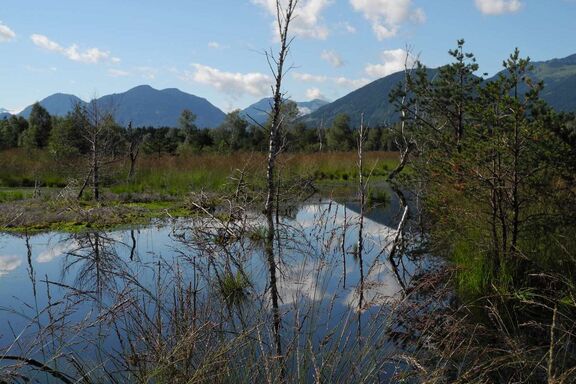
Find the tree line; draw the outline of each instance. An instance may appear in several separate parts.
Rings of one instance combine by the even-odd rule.
[[[223,124],[213,129],[199,129],[195,123],[196,117],[192,110],[182,110],[177,127],[131,127],[122,127],[114,119],[113,108],[105,108],[92,102],[85,106],[76,105],[66,116],[51,116],[45,108],[38,103],[34,104],[28,119],[15,115],[0,121],[0,149],[5,149],[21,147],[27,149],[45,149],[57,157],[71,157],[90,153],[90,145],[87,134],[94,122],[90,119],[90,112],[99,109],[101,114],[106,114],[104,133],[112,146],[106,150],[119,153],[128,151],[137,143],[144,153],[156,155],[205,152],[266,151],[271,121],[259,124],[242,115],[239,109],[227,114]],[[289,101],[283,101],[282,109],[283,127],[280,138],[284,151],[348,151],[355,147],[355,128],[351,124],[350,117],[345,114],[337,115],[330,126],[309,127],[298,120],[298,109],[296,103]],[[389,126],[378,126],[370,129],[365,144],[365,149],[375,151],[396,149]]]

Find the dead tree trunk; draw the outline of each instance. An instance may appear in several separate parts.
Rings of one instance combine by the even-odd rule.
[[[362,113],[360,126],[358,134],[358,162],[359,184],[360,213],[359,222],[359,227],[357,247],[358,257],[360,268],[359,304],[358,310],[361,314],[363,305],[364,291],[364,279],[363,256],[363,251],[364,245],[363,240],[364,218],[365,199],[366,189],[366,183],[363,176],[363,148],[365,137],[365,133],[363,121],[363,115]]]
[[[298,0],[290,0],[285,8],[276,0],[277,26],[280,39],[280,50],[277,56],[268,55],[269,63],[274,75],[275,83],[273,90],[273,106],[271,114],[271,122],[268,151],[266,182],[267,195],[265,205],[265,212],[267,224],[267,233],[265,245],[265,252],[269,270],[273,320],[275,349],[278,356],[282,356],[281,329],[281,316],[279,306],[279,298],[277,278],[277,265],[274,252],[275,229],[274,216],[274,201],[276,190],[276,168],[276,160],[279,150],[279,133],[282,122],[281,112],[282,100],[282,93],[281,88],[285,62],[291,41],[288,37],[288,31]]]
[[[98,135],[94,135],[92,143],[92,155],[91,164],[93,183],[93,196],[94,200],[99,201],[99,175],[98,146]]]

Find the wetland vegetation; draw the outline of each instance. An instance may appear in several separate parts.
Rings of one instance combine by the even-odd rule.
[[[298,120],[294,105],[282,97],[283,64],[291,42],[289,28],[297,1],[288,0],[285,8],[277,2],[279,53],[267,56],[274,77],[273,100],[266,124],[251,124],[234,111],[213,131],[197,129],[192,111],[183,111],[178,128],[119,127],[110,109],[96,103],[78,106],[65,117],[52,117],[39,105],[35,105],[28,120],[14,116],[0,124],[0,312],[0,382],[271,383],[573,383],[576,379],[576,126],[574,114],[558,113],[541,100],[542,84],[532,80],[530,61],[516,50],[504,61],[501,75],[487,82],[478,75],[479,66],[461,39],[450,53],[452,63],[431,72],[419,63],[405,69],[403,80],[389,96],[399,121],[386,127],[366,127],[361,114],[357,128],[342,114],[328,127],[307,127]]]

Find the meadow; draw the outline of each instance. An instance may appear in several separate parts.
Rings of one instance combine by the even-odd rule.
[[[262,202],[265,183],[265,154],[260,152],[208,153],[173,155],[144,154],[138,160],[134,176],[128,180],[129,160],[124,158],[112,159],[101,168],[102,198],[95,202],[89,185],[79,200],[77,196],[88,173],[89,165],[84,157],[57,159],[46,150],[31,151],[19,148],[0,152],[0,163],[4,164],[0,171],[0,228],[13,231],[35,230],[80,230],[86,227],[106,227],[146,222],[153,218],[183,217],[195,213],[191,204],[198,194],[207,194],[215,197],[231,194],[241,188],[247,187],[255,202]],[[282,181],[284,192],[289,194],[291,186],[305,184],[310,192],[319,192],[324,195],[333,195],[345,200],[355,196],[357,189],[357,155],[353,152],[327,152],[323,153],[283,153],[279,158],[279,176]],[[397,154],[393,152],[367,152],[365,161],[371,180],[375,183],[382,179],[395,167]],[[369,199],[382,202],[389,196],[374,188],[369,195]]]
[[[233,179],[243,174],[256,183],[265,176],[265,154],[258,152],[244,152],[240,153],[209,153],[174,155],[144,155],[137,161],[135,178],[128,180],[127,176],[129,165],[127,159],[120,158],[110,161],[103,169],[103,178],[105,190],[114,194],[137,194],[141,193],[158,194],[165,196],[182,196],[193,191],[224,191],[234,187]],[[4,164],[0,171],[0,201],[17,200],[29,197],[28,191],[36,187],[53,189],[64,188],[73,181],[82,182],[89,170],[83,158],[56,159],[46,151],[29,151],[22,149],[12,149],[0,152],[0,163]],[[282,175],[292,176],[297,175],[317,182],[338,181],[345,182],[357,178],[357,155],[353,152],[326,152],[322,153],[284,153],[279,158],[280,171]],[[365,156],[366,167],[373,177],[385,176],[397,163],[397,152],[367,152]]]

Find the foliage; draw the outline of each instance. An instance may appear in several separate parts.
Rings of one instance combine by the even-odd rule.
[[[51,117],[47,110],[37,102],[33,106],[28,121],[30,126],[21,134],[21,142],[23,146],[29,149],[39,148],[43,148],[47,146],[52,126]]]
[[[14,148],[18,146],[19,138],[22,134],[22,133],[28,129],[28,121],[22,117],[13,115],[8,119],[0,120],[0,149]]]
[[[350,125],[350,117],[345,114],[340,114],[336,116],[331,127],[327,130],[326,137],[327,145],[330,150],[347,151],[353,148],[354,144],[354,139],[352,133],[352,129]]]
[[[435,330],[439,347],[433,346],[433,365],[441,362],[458,369],[447,368],[441,375],[453,382],[555,382],[555,378],[565,377],[567,383],[573,375],[574,353],[573,324],[566,320],[573,316],[573,308],[561,304],[575,295],[574,284],[564,284],[576,279],[576,214],[575,149],[573,116],[556,113],[542,101],[540,95],[543,85],[532,80],[530,60],[521,58],[517,49],[503,62],[504,71],[496,78],[486,82],[477,76],[478,67],[473,55],[463,51],[464,40],[460,40],[455,50],[449,51],[455,62],[441,69],[433,79],[422,65],[406,73],[408,89],[398,88],[393,96],[399,111],[405,112],[404,130],[399,132],[399,141],[412,143],[415,148],[410,157],[412,187],[423,205],[428,239],[432,251],[446,256],[456,264],[455,282],[459,301],[465,303],[449,324]],[[475,321],[463,320],[467,312],[473,312]],[[477,327],[478,333],[473,339],[468,333],[472,327]],[[475,360],[468,358],[485,353],[485,358]],[[565,355],[559,361],[554,353],[560,351]],[[462,352],[463,344],[471,349]],[[487,357],[490,348],[494,357]],[[483,345],[495,346],[484,350]]]
[[[535,228],[546,226],[553,228],[574,228],[574,213],[558,211],[559,205],[575,201],[570,190],[574,185],[572,181],[565,183],[571,171],[565,165],[573,150],[552,128],[562,132],[563,122],[540,101],[541,84],[533,84],[527,74],[530,68],[529,59],[521,59],[517,49],[504,64],[505,72],[495,80],[486,83],[474,75],[478,67],[472,54],[464,53],[462,39],[455,50],[450,51],[455,63],[440,69],[436,79],[428,79],[426,68],[420,67],[409,78],[411,97],[409,109],[410,133],[418,144],[419,153],[413,157],[413,167],[424,184],[425,204],[431,219],[431,235],[440,244],[437,248],[451,251],[460,263],[480,264],[485,277],[475,280],[481,285],[476,290],[481,293],[484,288],[495,285],[505,289],[520,287],[527,283],[527,273],[539,272],[535,265],[540,257],[527,243],[533,238]],[[467,251],[468,257],[464,257],[458,249]],[[558,188],[561,181],[564,188]],[[548,243],[544,236],[541,241]]]

